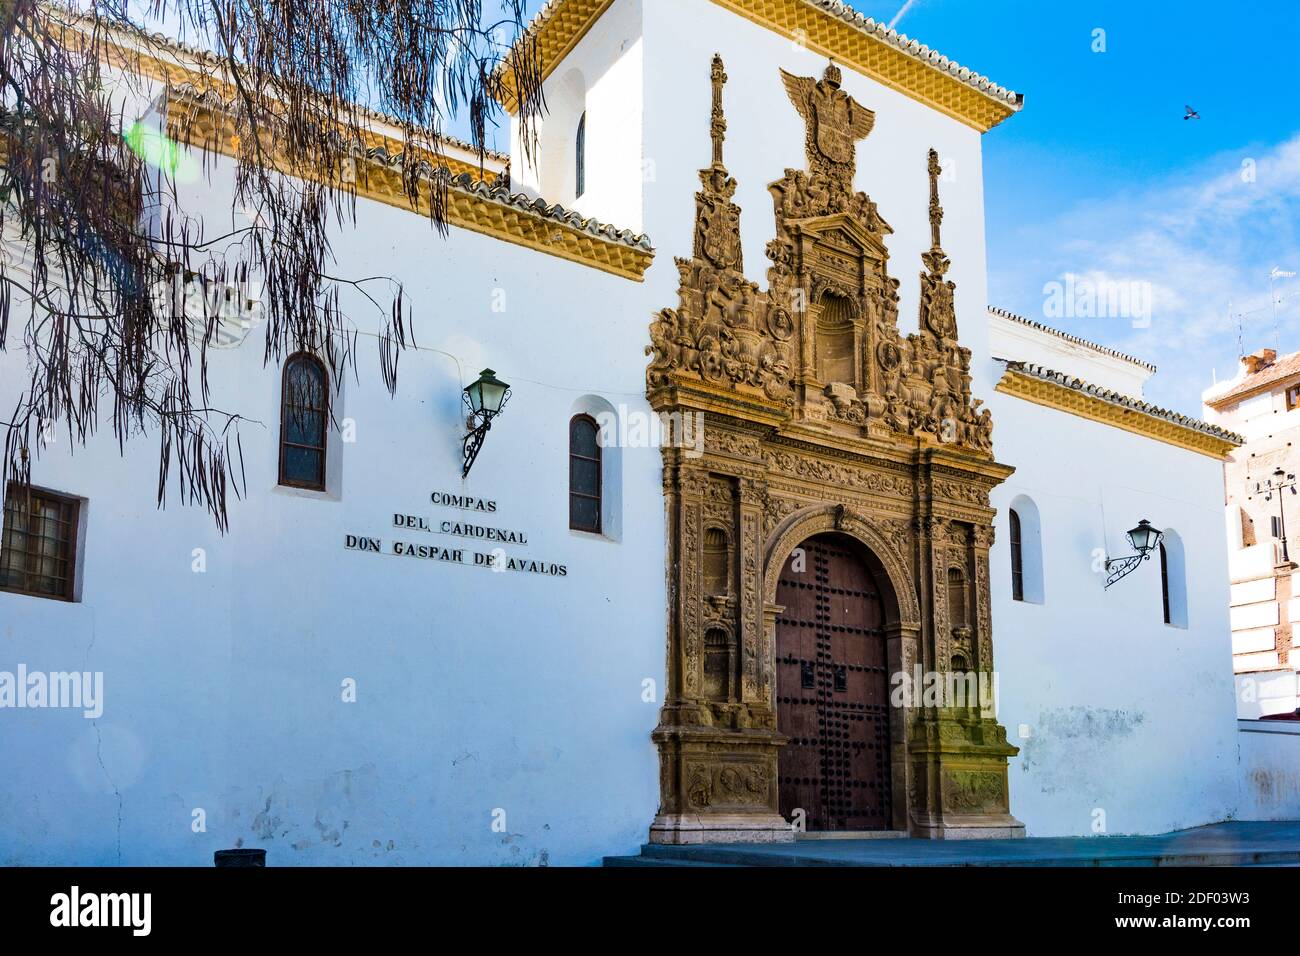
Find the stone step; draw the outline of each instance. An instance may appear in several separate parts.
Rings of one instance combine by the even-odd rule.
[[[1117,867],[1220,866],[1300,866],[1300,850],[1191,852],[1186,853],[1091,855],[1037,855],[985,857],[973,846],[969,856],[961,859],[948,858],[938,859],[842,855],[829,856],[791,853],[778,855],[758,850],[739,848],[673,847],[668,849],[647,846],[640,857],[623,858],[642,861],[641,865],[667,865],[690,862],[698,864],[751,867],[858,866],[889,867],[964,866]]]
[[[1072,837],[1007,840],[936,841],[910,838],[805,840],[779,844],[754,844],[644,845],[639,856],[618,858],[617,866],[668,865],[716,865],[758,867],[801,866],[959,866],[1124,867],[1189,866],[1300,866],[1300,822],[1260,823],[1229,822],[1165,834],[1146,836]]]
[[[798,833],[795,837],[795,841],[842,840],[893,839],[908,839],[909,833],[905,830],[881,830],[877,831],[819,831]]]
[[[642,856],[612,856],[603,858],[602,866],[608,868],[633,867],[719,867],[735,866],[729,863],[715,863],[684,859],[680,860],[664,859]]]

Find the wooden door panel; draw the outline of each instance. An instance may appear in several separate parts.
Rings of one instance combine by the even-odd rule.
[[[890,825],[888,671],[882,602],[874,575],[846,539],[827,534],[809,539],[788,560],[779,580],[777,601],[786,608],[777,622],[777,665],[778,728],[791,739],[780,755],[779,782],[781,812],[788,817],[797,809],[804,810],[808,830],[886,828]]]

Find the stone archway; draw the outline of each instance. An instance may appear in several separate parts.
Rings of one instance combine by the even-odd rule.
[[[861,543],[880,564],[893,589],[895,624],[904,631],[919,632],[921,625],[920,605],[904,559],[890,536],[866,516],[840,502],[803,508],[788,516],[775,527],[769,536],[764,551],[764,602],[773,604],[776,596],[776,576],[794,548],[803,540],[824,532],[841,532]]]
[[[915,588],[908,575],[906,564],[889,539],[864,516],[839,504],[804,509],[786,519],[771,535],[766,546],[764,563],[765,643],[773,648],[773,670],[778,674],[776,707],[778,732],[790,736],[781,724],[780,647],[778,627],[787,608],[777,600],[781,576],[795,550],[827,535],[840,535],[856,544],[859,556],[881,587],[881,626],[887,678],[901,672],[910,672],[918,657],[918,642],[921,632],[920,610]],[[908,761],[906,748],[909,729],[900,717],[888,720],[888,768],[882,776],[889,781],[889,818],[886,826],[869,828],[907,830]],[[778,756],[778,779],[782,775],[785,756]],[[829,693],[833,701],[835,690],[832,682]]]

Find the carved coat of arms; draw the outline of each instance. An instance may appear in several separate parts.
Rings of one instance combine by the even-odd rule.
[[[875,114],[855,101],[839,87],[843,78],[840,70],[831,63],[820,82],[808,77],[798,77],[781,70],[781,76],[792,103],[808,126],[810,158],[814,158],[813,149],[830,162],[852,166],[855,162],[856,143],[870,133],[874,126]]]

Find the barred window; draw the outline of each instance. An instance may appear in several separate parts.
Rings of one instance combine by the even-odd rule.
[[[328,374],[319,359],[302,352],[289,357],[283,375],[279,481],[281,485],[321,491],[326,490],[325,472],[328,405]]]
[[[2,539],[0,543],[0,589],[30,595],[68,601],[73,599],[79,505],[77,499],[42,490],[25,488],[17,483],[9,483],[5,499]]]

